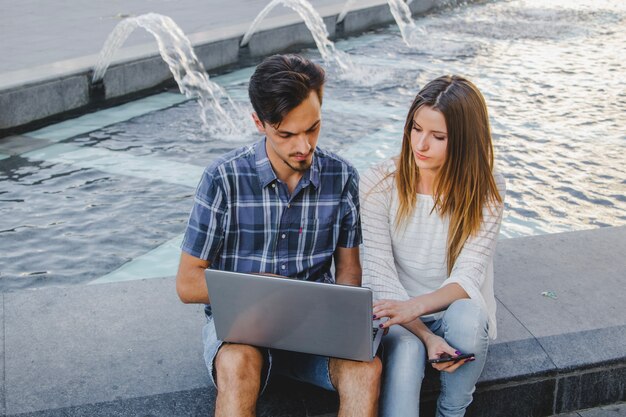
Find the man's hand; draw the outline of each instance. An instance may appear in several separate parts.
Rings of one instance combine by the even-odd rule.
[[[387,328],[396,324],[405,324],[413,321],[422,315],[421,306],[413,300],[400,301],[396,300],[379,300],[374,303],[373,313],[376,318],[388,317],[390,319],[383,323],[381,328]]]

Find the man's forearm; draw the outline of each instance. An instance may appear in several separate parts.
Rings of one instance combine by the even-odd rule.
[[[342,285],[361,286],[362,278],[362,271],[360,267],[354,267],[351,268],[336,269],[336,275],[335,282]]]
[[[362,276],[362,270],[359,257],[359,247],[351,248],[344,248],[338,247],[335,252],[334,256],[335,266],[335,282],[342,285],[361,286]]]
[[[184,253],[182,253],[176,280],[176,288],[180,299],[185,303],[203,303],[207,304],[210,303],[204,274],[205,270],[209,266],[209,262],[198,259]]]

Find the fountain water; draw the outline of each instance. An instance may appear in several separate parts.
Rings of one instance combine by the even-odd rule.
[[[404,42],[409,46],[413,47],[417,46],[419,39],[419,35],[423,34],[421,29],[416,26],[410,9],[408,5],[412,3],[413,0],[407,0],[406,2],[402,0],[388,0],[388,4],[391,12],[401,32]],[[347,0],[343,8],[338,17],[337,22],[342,22],[348,12],[356,2],[356,0]]]
[[[272,9],[281,4],[294,10],[300,15],[313,36],[317,47],[323,59],[327,64],[336,66],[344,74],[348,74],[354,72],[354,67],[348,55],[340,51],[336,50],[334,43],[328,39],[329,34],[321,16],[317,12],[307,0],[272,0],[256,17],[242,39],[241,46],[246,46],[251,37],[255,32],[262,21]]]
[[[339,23],[343,21],[345,17],[352,7],[356,2],[356,0],[347,0],[339,15],[337,19],[337,23]]]
[[[98,62],[94,68],[92,82],[96,83],[102,80],[114,54],[137,27],[142,27],[154,36],[157,42],[160,54],[169,67],[177,83],[182,94],[190,98],[197,98],[201,107],[201,116],[204,128],[215,137],[237,137],[246,136],[247,130],[252,131],[252,127],[248,116],[228,95],[223,88],[210,80],[202,64],[198,59],[189,40],[177,24],[169,17],[154,13],[150,13],[125,19],[117,25],[107,39],[101,51]]]
[[[387,0],[392,14],[401,32],[404,42],[409,46],[416,46],[419,39],[420,30],[416,25],[414,20],[413,20],[411,11],[407,3],[402,0]]]

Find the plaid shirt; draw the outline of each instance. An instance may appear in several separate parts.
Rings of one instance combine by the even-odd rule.
[[[357,247],[361,242],[361,232],[358,194],[358,173],[350,164],[336,155],[316,148],[311,167],[303,176],[291,196],[286,185],[276,177],[266,153],[265,139],[254,144],[235,150],[223,156],[206,168],[198,187],[182,245],[182,250],[198,258],[210,261],[213,269],[258,273],[271,273],[306,280],[334,282],[330,269],[333,254],[337,246],[346,248]]]

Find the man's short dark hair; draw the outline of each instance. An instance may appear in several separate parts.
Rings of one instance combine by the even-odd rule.
[[[325,72],[322,67],[303,57],[293,54],[286,55],[276,55],[266,58],[256,69],[250,80],[249,87],[249,97],[254,110],[260,120],[273,126],[279,126],[285,115],[306,100],[312,91],[316,92],[321,104],[325,77]]]

